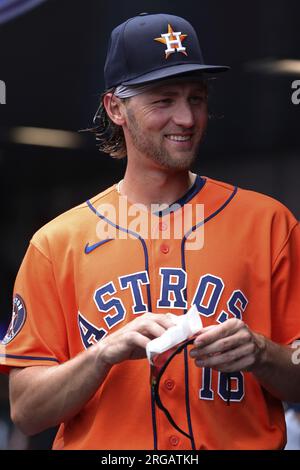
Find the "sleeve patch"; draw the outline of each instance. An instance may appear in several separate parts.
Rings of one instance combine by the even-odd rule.
[[[13,299],[13,307],[12,318],[6,334],[1,343],[4,345],[8,344],[20,331],[24,325],[26,318],[26,308],[25,303],[21,296],[17,294]]]

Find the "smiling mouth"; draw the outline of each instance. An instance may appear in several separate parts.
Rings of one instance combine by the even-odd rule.
[[[184,135],[186,136],[178,135],[165,135],[165,137],[169,140],[176,142],[187,142],[191,140],[192,139],[192,135]]]

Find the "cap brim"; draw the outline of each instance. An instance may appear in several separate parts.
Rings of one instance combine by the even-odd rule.
[[[190,64],[182,64],[178,65],[170,66],[153,71],[133,79],[122,82],[122,85],[136,85],[154,81],[170,77],[187,74],[188,73],[198,72],[201,74],[217,73],[229,71],[230,67],[226,66],[212,65]]]

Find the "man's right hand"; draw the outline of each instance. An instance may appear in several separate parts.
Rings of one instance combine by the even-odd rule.
[[[165,314],[158,314],[147,312],[130,322],[122,328],[106,337],[98,343],[101,358],[101,362],[110,366],[121,362],[125,360],[146,358],[146,346],[149,341],[162,335],[166,330],[174,325],[174,323],[170,317]]]
[[[165,330],[174,325],[173,321],[165,314],[145,313],[118,330],[104,338],[99,342],[62,364],[53,366],[35,366],[13,369],[10,374],[10,389],[11,413],[14,423],[26,434],[33,435],[48,428],[69,420],[79,412],[97,391],[105,379],[110,369],[113,365],[129,359],[138,359],[146,357],[146,346],[149,341],[163,334]]]

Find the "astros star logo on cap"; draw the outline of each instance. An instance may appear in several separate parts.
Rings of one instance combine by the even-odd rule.
[[[169,23],[168,26],[168,33],[161,34],[161,38],[155,38],[154,40],[161,43],[165,44],[167,47],[166,51],[165,49],[166,59],[173,53],[178,52],[180,52],[187,56],[186,48],[182,46],[182,42],[186,39],[187,35],[185,34],[181,34],[181,32],[174,32],[172,27]]]

